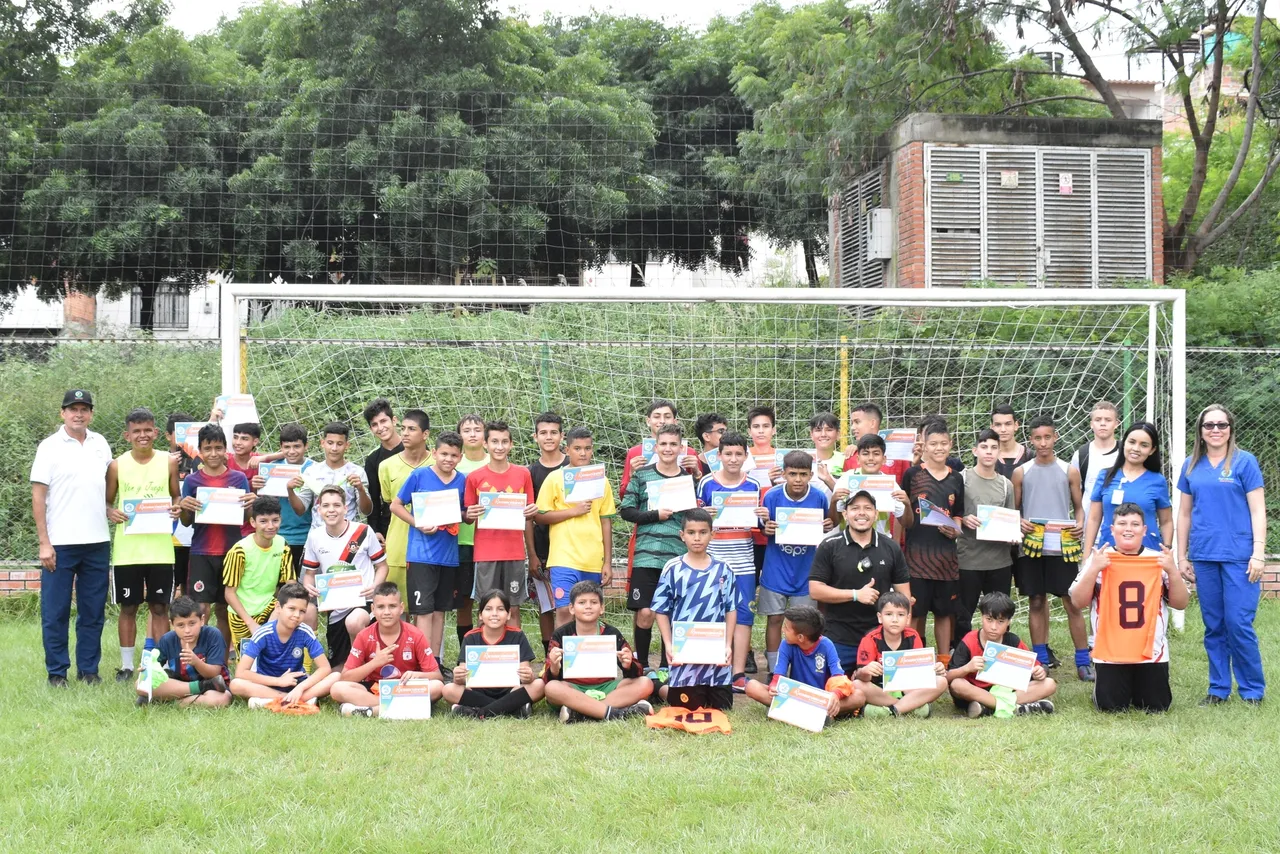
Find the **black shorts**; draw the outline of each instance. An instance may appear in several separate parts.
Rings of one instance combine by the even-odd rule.
[[[1069,563],[1060,556],[1054,555],[1047,555],[1037,558],[1023,556],[1019,557],[1014,574],[1019,591],[1026,597],[1049,595],[1064,597],[1069,596],[1069,589],[1077,574],[1079,567],[1079,563]]]
[[[409,614],[413,616],[423,616],[438,612],[446,612],[454,608],[457,567],[411,562],[407,564],[406,581]]]
[[[987,570],[960,570],[959,588],[957,602],[957,617],[971,619],[977,607],[977,603],[983,594],[994,592],[1001,592],[1007,595],[1011,593],[1012,573],[1012,565],[1000,568]]]
[[[330,620],[326,627],[326,638],[328,645],[328,657],[331,667],[337,670],[342,669],[351,651],[352,644],[350,635],[345,627],[345,618],[341,620]]]
[[[698,685],[678,687],[669,686],[666,701],[668,705],[692,710],[702,708],[726,711],[733,708],[733,695],[731,686],[718,686]]]
[[[305,550],[305,544],[303,545],[289,545],[288,548],[290,552],[294,574],[296,579],[301,579],[304,571],[302,566],[302,562]]]
[[[937,580],[912,577],[910,581],[911,594],[916,600],[912,610],[912,617],[921,618],[933,613],[936,617],[954,617],[960,588],[959,580]]]
[[[175,589],[181,589],[184,594],[189,594],[189,589],[187,585],[190,550],[190,546],[175,546],[174,578]]]
[[[453,610],[459,609],[470,604],[473,597],[475,577],[474,554],[474,545],[459,545],[459,565],[456,569],[454,581],[454,587]]]
[[[171,601],[173,593],[174,567],[167,564],[137,564],[131,565],[115,566],[113,571],[115,604],[129,606],[141,604],[144,600],[150,604],[161,604],[166,605]]]
[[[223,566],[225,555],[199,555],[191,554],[189,562],[187,595],[198,603],[207,604],[224,604]]]
[[[1172,699],[1169,677],[1169,662],[1161,663],[1125,664],[1095,663],[1094,702],[1096,709],[1107,712],[1134,709],[1150,712],[1165,712],[1171,707]]]
[[[650,608],[659,579],[661,570],[653,568],[634,567],[631,572],[628,584],[627,608],[632,611],[638,611]]]

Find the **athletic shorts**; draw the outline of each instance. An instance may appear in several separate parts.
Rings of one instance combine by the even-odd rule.
[[[116,565],[113,571],[115,604],[128,606],[141,604],[144,600],[150,604],[168,604],[172,599],[174,576],[174,567],[167,564],[137,564],[135,565]]]
[[[754,608],[757,592],[757,584],[754,574],[745,573],[743,574],[735,574],[735,584],[738,596],[737,617],[736,626],[753,626],[755,613]]]
[[[1169,663],[1109,664],[1095,663],[1095,679],[1093,693],[1095,708],[1105,712],[1135,709],[1150,712],[1165,712],[1171,707],[1172,699],[1169,677]]]
[[[411,562],[407,565],[407,589],[408,613],[413,616],[423,616],[438,612],[442,613],[453,609],[457,567]]]
[[[972,618],[976,610],[978,601],[983,594],[994,592],[1010,593],[1012,580],[1012,566],[986,570],[960,570],[959,590],[956,605],[957,626],[956,639],[964,636],[972,627]],[[963,626],[964,632],[960,631]]]
[[[932,613],[937,617],[952,617],[955,613],[960,585],[958,580],[938,580],[910,577],[911,594],[917,599],[911,613],[914,618],[922,618]]]
[[[650,608],[660,576],[661,568],[633,567],[631,573],[628,584],[627,606],[629,610],[636,611]]]
[[[678,687],[669,686],[666,701],[668,705],[694,710],[704,708],[726,711],[733,708],[733,695],[731,686],[718,686],[698,685]]]
[[[537,579],[530,574],[527,580],[527,585],[531,598],[536,600],[540,613],[547,613],[555,610],[557,604],[554,597],[550,581],[545,579]],[[544,565],[544,576],[547,572]]]
[[[555,607],[566,607],[571,604],[570,593],[574,585],[581,581],[593,581],[597,583],[601,583],[601,572],[588,572],[564,567],[554,566],[549,568],[550,585]]]
[[[759,589],[756,610],[759,614],[766,616],[775,616],[783,614],[790,607],[805,606],[816,607],[814,600],[806,595],[789,596],[761,587]]]
[[[181,589],[183,593],[189,595],[189,591],[187,583],[190,554],[190,546],[174,546],[175,559],[174,566],[174,579],[175,589]]]
[[[191,554],[189,561],[187,595],[198,603],[207,604],[224,604],[223,566],[225,555],[203,555]]]
[[[488,591],[496,589],[506,592],[516,607],[522,604],[528,599],[527,582],[527,569],[526,562],[522,560],[508,560],[504,561],[475,561],[475,590],[478,597]]]
[[[562,684],[575,690],[580,693],[585,693],[593,691],[598,692],[606,696],[619,687],[622,679],[615,679],[604,683],[589,685],[585,685],[565,680],[557,680]],[[552,705],[558,707],[556,704],[548,702]]]
[[[330,613],[326,627],[326,639],[328,646],[328,657],[331,663],[337,662],[336,667],[340,669],[347,659],[351,651],[352,641],[345,624],[346,617],[355,609],[349,609],[343,612],[340,619],[335,617],[335,612]]]
[[[1023,556],[1019,558],[1014,572],[1014,576],[1020,593],[1027,597],[1047,595],[1065,597],[1069,595],[1069,589],[1079,570],[1079,563],[1069,563],[1060,556],[1054,555],[1047,555],[1037,558]]]
[[[474,546],[459,545],[459,564],[455,579],[454,609],[459,609],[470,604],[474,597],[475,589],[475,566],[473,558]]]
[[[230,626],[232,639],[232,649],[238,650],[242,641],[248,638],[251,633],[247,625],[238,615],[234,609],[228,609],[228,621]],[[268,621],[278,604],[273,598],[270,603],[258,614],[253,617],[254,621],[261,627]]]

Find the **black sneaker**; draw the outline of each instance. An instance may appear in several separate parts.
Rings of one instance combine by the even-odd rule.
[[[559,718],[562,723],[567,724],[580,723],[587,719],[585,715],[571,709],[567,706],[563,706],[560,711]]]
[[[1263,702],[1263,698],[1242,698],[1242,701],[1247,705],[1253,707],[1260,707]]]
[[[100,677],[97,673],[90,673],[86,674],[77,674],[77,680],[87,685],[100,685],[102,681]]]
[[[754,652],[748,648],[744,670],[745,674],[754,675],[758,673],[758,666]]]
[[[132,680],[134,676],[134,669],[119,668],[115,674],[115,681],[118,683],[124,683]]]
[[[520,709],[518,713],[518,718],[523,719],[529,719],[532,715],[532,708],[531,703],[525,703]]]
[[[1220,705],[1228,703],[1229,698],[1211,694],[1207,694],[1198,704],[1199,707],[1206,707]]]
[[[1046,699],[1040,701],[1022,704],[1018,705],[1016,712],[1017,715],[1047,714],[1052,714],[1055,708],[1052,702]]]
[[[68,681],[66,677],[61,675],[50,675],[47,680],[49,687],[65,688],[68,687]]]
[[[1048,658],[1048,662],[1045,666],[1047,670],[1052,670],[1060,667],[1060,661],[1054,653],[1052,649],[1046,645]]]
[[[462,717],[468,717],[483,720],[484,716],[483,711],[479,708],[455,704],[451,708],[452,714]]]

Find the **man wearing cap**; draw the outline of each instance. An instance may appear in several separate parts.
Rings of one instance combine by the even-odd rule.
[[[818,546],[809,575],[809,594],[819,605],[826,617],[826,634],[835,646],[846,672],[851,674],[856,667],[857,648],[863,637],[877,625],[877,601],[881,593],[893,589],[910,598],[909,572],[903,551],[893,539],[875,530],[878,513],[874,497],[867,490],[859,490],[847,502],[843,511],[847,528],[829,534]]]
[[[106,509],[106,471],[112,459],[111,449],[104,437],[87,429],[93,418],[93,400],[88,390],[74,389],[65,393],[60,411],[64,426],[39,444],[31,470],[32,504],[39,542],[39,558],[41,565],[41,617],[45,662],[50,686],[66,687],[69,665],[68,636],[73,587],[77,598],[76,640],[77,679],[90,684],[101,682],[98,674],[108,581],[110,549]]]

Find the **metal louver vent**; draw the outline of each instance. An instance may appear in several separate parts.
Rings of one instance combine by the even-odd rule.
[[[1145,280],[1151,277],[1151,233],[1149,177],[1149,153],[1144,151],[1103,151],[1096,153],[1097,193],[1097,248],[1098,284],[1108,285],[1125,280]]]
[[[1090,151],[1054,149],[1042,151],[1041,183],[1043,212],[1043,280],[1050,287],[1092,286],[1095,282],[1093,258],[1093,199],[1092,156]]]
[[[936,148],[926,149],[926,171],[927,179],[926,202],[927,257],[926,284],[933,286],[963,286],[982,277],[982,213],[979,201],[981,190],[981,151],[977,148]]]

